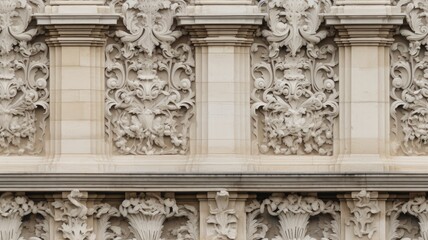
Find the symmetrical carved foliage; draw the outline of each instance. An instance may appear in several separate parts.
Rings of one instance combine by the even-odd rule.
[[[252,103],[252,117],[254,121],[254,133],[260,153],[289,154],[309,154],[332,155],[333,125],[338,112],[338,97],[337,86],[338,78],[335,71],[338,61],[335,46],[321,41],[326,38],[329,32],[320,27],[323,20],[321,14],[329,11],[331,0],[267,0],[267,29],[261,30],[261,35],[267,42],[259,39],[252,47],[252,76],[255,84],[251,95]]]
[[[158,193],[148,193],[146,194],[142,194],[136,198],[132,198],[123,201],[119,209],[121,215],[129,221],[129,225],[135,240],[161,240],[162,232],[164,225],[166,219],[174,217],[186,217],[188,220],[186,225],[180,227],[174,232],[178,240],[198,240],[197,226],[198,224],[197,212],[195,208],[188,205],[178,206],[174,198],[162,198]]]
[[[58,230],[62,233],[64,239],[71,240],[95,240],[95,234],[93,233],[93,229],[88,227],[87,221],[87,217],[93,214],[94,210],[87,207],[81,200],[84,195],[77,190],[73,190],[67,197],[68,201],[64,201],[60,199],[57,200],[52,204],[55,209],[58,209],[55,220],[61,222],[61,226]]]
[[[0,152],[6,154],[39,154],[43,149],[43,143],[46,126],[46,120],[49,114],[49,94],[47,81],[49,76],[48,65],[47,48],[46,44],[40,41],[31,41],[41,32],[40,28],[29,27],[31,19],[32,13],[40,10],[44,5],[42,0],[1,0],[0,5],[0,122]]]
[[[380,211],[379,205],[377,200],[371,198],[371,193],[364,190],[361,191],[354,196],[353,201],[347,201],[347,204],[350,210],[351,214],[350,218],[346,222],[347,225],[353,225],[354,234],[360,238],[367,236],[370,240],[373,236],[373,235],[378,229],[372,224],[374,220],[374,215],[379,213]]]
[[[395,143],[392,150],[396,153],[410,155],[419,155],[428,153],[427,143],[428,139],[428,66],[428,2],[424,0],[400,0],[397,5],[402,7],[406,14],[406,18],[409,28],[403,27],[400,31],[402,37],[397,37],[391,49],[391,83],[392,87],[391,92],[392,106],[391,104],[392,131]]]
[[[175,29],[173,18],[176,13],[183,11],[186,4],[184,0],[126,0],[110,2],[113,7],[120,8],[125,29],[112,32],[106,51],[106,106],[107,132],[118,152],[122,154],[185,154],[188,150],[190,120],[193,115],[194,97],[192,86],[195,77],[193,72],[194,60],[192,49],[187,43],[177,41],[183,32]]]
[[[261,220],[256,218],[256,215],[266,212],[271,216],[278,217],[279,220],[278,233],[272,240],[316,240],[308,234],[308,227],[311,217],[326,214],[331,215],[332,219],[329,224],[322,229],[323,233],[323,240],[332,240],[339,239],[339,230],[338,223],[340,222],[339,207],[338,203],[329,201],[325,202],[315,197],[305,197],[294,194],[287,195],[280,193],[282,194],[273,194],[267,199],[266,199],[260,204],[253,202],[247,207],[247,217],[249,218],[247,222],[247,239],[265,239],[265,236],[268,229],[267,225],[261,222]]]
[[[215,199],[216,206],[210,205],[209,215],[207,219],[208,225],[212,227],[213,231],[209,231],[210,239],[217,240],[231,240],[236,239],[237,235],[237,223],[238,219],[236,215],[236,210],[229,207],[229,193],[223,190],[218,192]]]
[[[0,240],[25,240],[22,236],[22,218],[32,213],[37,213],[37,207],[33,201],[29,200],[24,196],[16,196],[11,193],[5,193],[0,196]],[[28,240],[39,240],[41,238],[33,237]]]

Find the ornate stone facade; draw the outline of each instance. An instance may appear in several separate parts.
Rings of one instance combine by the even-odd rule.
[[[428,2],[423,0],[75,0],[0,0],[0,240],[399,240],[428,240],[427,162],[428,116]]]

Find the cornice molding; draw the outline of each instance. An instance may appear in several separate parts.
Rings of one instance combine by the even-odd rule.
[[[215,191],[226,189],[230,191],[245,192],[331,192],[358,191],[364,188],[368,191],[391,192],[423,192],[428,191],[428,175],[424,174],[302,174],[181,174],[174,173],[153,174],[70,174],[0,174],[0,191],[29,191],[33,192],[50,191],[56,192],[69,191],[76,188],[86,191],[120,192],[129,191],[159,191],[192,192]]]

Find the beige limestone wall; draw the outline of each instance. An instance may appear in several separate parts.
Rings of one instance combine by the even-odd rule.
[[[221,239],[258,240],[427,239],[426,218],[428,113],[427,2],[423,0],[396,1],[364,0],[263,0],[163,0],[2,0],[0,4],[0,158],[0,214],[0,240],[44,239],[99,240]]]

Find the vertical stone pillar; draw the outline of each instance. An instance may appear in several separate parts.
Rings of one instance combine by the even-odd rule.
[[[256,27],[262,23],[263,15],[259,14],[256,6],[250,5],[250,1],[224,1],[224,5],[210,5],[214,2],[201,0],[196,3],[205,5],[188,7],[188,14],[178,17],[178,24],[186,27],[190,33],[192,42],[196,49],[196,128],[192,149],[192,154],[216,156],[249,154],[251,150],[250,83],[250,49]]]
[[[328,25],[333,25],[338,31],[337,42],[340,47],[339,57],[340,99],[340,138],[339,150],[340,154],[339,171],[385,171],[385,158],[388,154],[389,112],[389,47],[392,42],[392,32],[396,25],[402,24],[403,17],[397,7],[381,5],[376,1],[370,1],[371,5],[359,5],[354,1],[341,1],[341,5],[333,7],[331,13],[325,17]]]
[[[234,193],[230,193],[224,190],[216,193],[214,192],[209,192],[205,194],[200,194],[198,195],[200,210],[200,240],[212,240],[216,239],[235,240],[246,240],[246,219],[245,204],[249,196],[248,194]]]
[[[63,5],[46,7],[46,13],[36,16],[38,25],[45,25],[48,33],[47,42],[50,48],[51,76],[50,82],[51,96],[50,139],[47,151],[54,162],[68,165],[60,167],[65,171],[85,171],[85,165],[91,164],[90,160],[105,155],[104,130],[104,72],[106,31],[109,25],[116,24],[119,15],[109,14],[108,6],[103,6],[98,2],[92,1],[92,5],[81,6],[79,1],[73,1],[71,5],[68,1],[60,1]],[[76,155],[86,159],[83,163],[79,163]],[[70,155],[70,162],[66,159]]]
[[[364,240],[387,239],[386,224],[386,201],[388,197],[388,194],[380,194],[377,192],[368,192],[364,190],[358,192],[353,192],[349,194],[337,195],[340,200],[341,224],[341,235],[339,239],[354,240]]]

